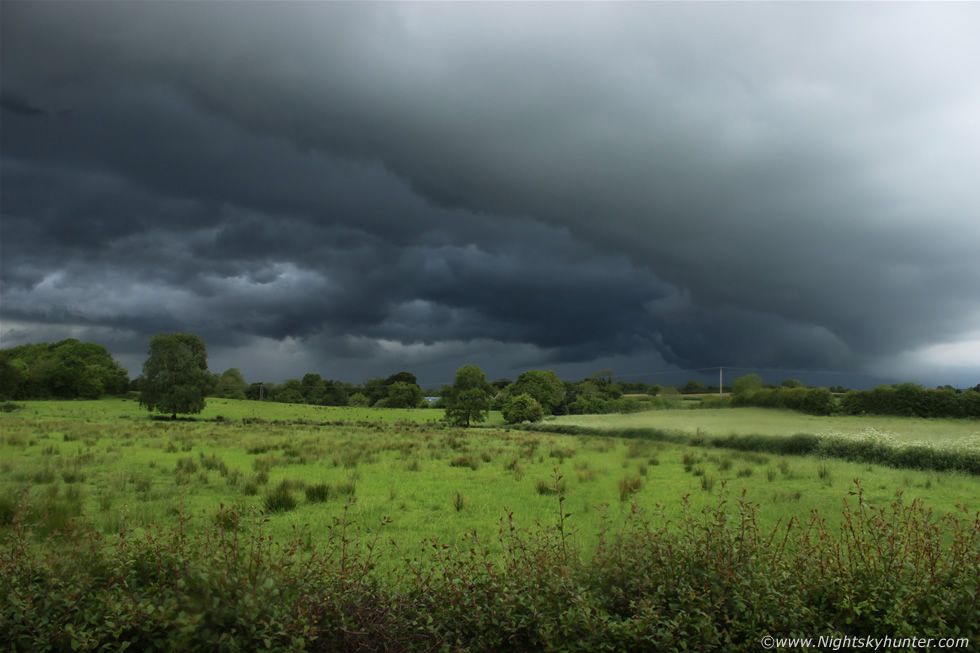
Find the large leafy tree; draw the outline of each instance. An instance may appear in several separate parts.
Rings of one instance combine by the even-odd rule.
[[[175,419],[178,413],[199,413],[205,408],[205,398],[213,389],[214,379],[208,370],[206,346],[199,336],[192,334],[176,333],[166,334],[162,333],[153,337],[150,344],[149,356],[143,366],[140,405],[152,411],[171,414],[171,419]]]
[[[249,386],[244,379],[242,373],[236,368],[230,368],[223,373],[218,379],[214,394],[218,397],[236,399],[246,399],[246,390]]]
[[[494,389],[487,380],[483,371],[477,365],[465,365],[457,371],[454,384],[443,389],[443,396],[446,406],[446,419],[453,425],[469,427],[473,422],[481,422],[486,420],[489,413],[491,400],[494,394]]]
[[[565,388],[563,383],[553,371],[537,370],[530,370],[521,374],[510,389],[510,396],[517,396],[526,393],[536,400],[547,414],[559,414],[565,402]]]
[[[388,387],[388,406],[392,408],[412,408],[416,407],[421,403],[423,396],[422,390],[417,384],[400,381],[396,381]]]

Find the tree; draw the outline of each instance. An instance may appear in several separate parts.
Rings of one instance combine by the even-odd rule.
[[[313,405],[320,405],[324,403],[326,396],[326,383],[319,374],[311,373],[306,373],[301,380],[301,387],[302,393],[305,403]]]
[[[9,399],[17,397],[22,383],[26,375],[26,366],[21,361],[13,362],[9,360],[4,356],[0,355],[0,398]]]
[[[348,400],[348,405],[352,407],[356,407],[365,408],[370,406],[370,400],[363,394],[358,392],[350,396]]]
[[[382,400],[387,398],[388,387],[386,383],[386,379],[380,377],[371,379],[365,382],[364,386],[361,392],[367,397],[371,406]]]
[[[481,422],[486,420],[490,409],[490,403],[494,393],[494,388],[489,384],[483,371],[477,365],[465,365],[457,371],[455,380],[453,385],[444,389],[443,395],[446,405],[446,419],[453,425],[469,427],[472,422]]]
[[[781,382],[781,387],[786,388],[797,388],[804,387],[804,384],[798,380],[789,378],[791,379],[786,379]]]
[[[524,393],[508,398],[504,403],[501,411],[506,422],[513,424],[526,421],[533,422],[539,422],[543,417],[543,409],[539,402],[528,393]]]
[[[601,388],[612,384],[615,372],[610,368],[604,368],[606,369],[599,370],[593,373],[590,378],[596,381]]]
[[[421,388],[417,384],[400,381],[396,381],[388,387],[388,406],[394,408],[413,408],[418,406],[422,401],[423,396]]]
[[[733,396],[737,397],[750,395],[762,389],[763,384],[760,376],[756,374],[750,374],[738,378],[733,382],[732,389]]]
[[[147,359],[143,366],[143,378],[140,405],[152,411],[171,414],[171,419],[176,419],[177,413],[199,413],[205,408],[205,397],[213,389],[213,378],[208,371],[206,346],[196,334],[173,333],[169,334],[161,333],[152,338]]]
[[[214,393],[216,397],[235,399],[246,399],[246,391],[249,387],[240,371],[236,368],[231,368],[227,370],[218,378]]]
[[[407,383],[413,385],[418,385],[417,378],[414,374],[406,371],[400,372],[390,376],[385,379],[385,385],[392,385],[398,382]]]
[[[696,380],[692,379],[693,380],[688,380],[684,387],[680,390],[684,394],[701,394],[706,392],[706,387],[700,382]]]
[[[515,397],[522,394],[528,394],[538,402],[543,410],[550,414],[555,414],[561,410],[565,400],[565,389],[564,385],[553,371],[531,370],[521,374],[510,389],[510,396]]]
[[[104,346],[93,343],[84,343],[72,338],[52,344],[45,343],[24,345],[0,351],[0,395],[18,399],[55,397],[64,398],[97,398],[105,394],[120,394],[126,391],[129,385],[128,373],[109,353]]]
[[[306,403],[303,393],[303,386],[299,379],[287,379],[281,384],[276,386],[273,397],[274,402],[300,404]]]

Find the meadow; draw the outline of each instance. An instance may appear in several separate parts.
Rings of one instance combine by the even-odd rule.
[[[747,407],[721,409],[649,411],[629,414],[561,416],[553,419],[554,424],[577,425],[609,429],[656,427],[693,433],[698,432],[721,436],[731,434],[756,434],[784,436],[799,433],[821,435],[831,433],[859,434],[870,429],[887,433],[905,444],[919,442],[937,446],[950,445],[980,448],[980,421],[965,419],[935,419],[870,415],[856,416],[838,415],[826,417],[810,415],[787,410]]]
[[[40,532],[47,535],[69,517],[83,516],[105,533],[169,521],[180,512],[198,518],[232,506],[246,513],[253,506],[272,514],[269,533],[283,538],[298,528],[315,540],[341,514],[349,496],[357,498],[348,515],[370,530],[390,516],[385,535],[407,550],[431,538],[454,545],[472,531],[491,544],[507,508],[524,524],[553,522],[556,473],[583,552],[593,548],[601,514],[620,519],[635,504],[649,510],[660,506],[675,514],[686,494],[697,507],[714,501],[722,487],[760,505],[762,526],[807,516],[813,508],[833,518],[859,478],[872,504],[888,503],[898,490],[941,513],[955,512],[957,504],[976,512],[980,479],[964,474],[920,471],[805,457],[768,455],[590,435],[564,435],[493,428],[462,430],[440,424],[442,410],[343,408],[213,399],[196,421],[152,420],[131,401],[25,402],[25,409],[3,415],[0,493],[6,507],[28,499],[42,522]],[[580,424],[615,429],[653,425],[691,432],[794,433],[804,430],[861,433],[870,428],[870,419],[826,418],[748,408],[744,409],[654,411],[636,414],[555,418],[554,424]],[[904,437],[973,445],[977,423],[951,424],[894,419],[874,420]]]
[[[237,530],[239,520],[255,522],[273,542],[294,542],[307,553],[353,541],[377,543],[368,555],[372,578],[399,578],[388,585],[411,584],[413,563],[434,546],[465,550],[477,542],[487,565],[505,564],[512,556],[505,533],[522,532],[559,540],[563,555],[587,562],[601,555],[610,532],[623,532],[638,516],[653,529],[679,530],[692,515],[749,513],[759,533],[775,533],[791,522],[803,524],[820,514],[827,533],[839,533],[849,525],[857,499],[871,511],[899,500],[931,512],[936,520],[947,514],[979,527],[980,477],[960,472],[919,471],[809,456],[780,456],[589,433],[572,435],[504,428],[498,414],[484,428],[460,429],[441,424],[442,411],[336,408],[210,399],[206,411],[194,420],[154,420],[132,400],[109,399],[89,402],[22,402],[23,408],[0,415],[0,526],[9,538],[11,529],[30,534],[24,545],[40,552],[81,523],[107,546],[178,525],[182,536],[210,535],[215,527]],[[934,442],[943,447],[977,447],[977,422],[815,417],[753,408],[717,410],[683,409],[623,415],[561,417],[547,424],[618,429],[655,426],[693,433],[790,435],[800,432],[866,435],[870,430],[895,442]],[[937,537],[955,540],[956,534],[943,531]],[[338,528],[358,534],[337,536]]]

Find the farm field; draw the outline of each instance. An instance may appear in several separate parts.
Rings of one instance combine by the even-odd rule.
[[[629,414],[560,416],[551,419],[555,424],[574,425],[608,429],[646,428],[650,427],[681,431],[692,434],[699,430],[706,434],[722,436],[732,434],[790,435],[800,433],[819,435],[831,433],[860,434],[871,429],[889,434],[899,441],[980,448],[980,422],[973,420],[907,418],[886,416],[814,416],[791,411],[750,407],[718,409],[697,409],[649,411]]]
[[[810,457],[778,456],[591,435],[563,435],[492,428],[462,430],[439,424],[440,410],[349,409],[212,399],[198,421],[151,420],[133,401],[104,400],[89,402],[24,402],[26,408],[1,416],[0,496],[8,513],[26,502],[42,535],[63,526],[69,518],[81,516],[107,536],[128,528],[172,522],[179,513],[189,517],[190,529],[215,516],[223,506],[247,515],[259,509],[268,513],[267,532],[282,539],[298,532],[310,541],[322,539],[353,497],[347,516],[369,534],[387,517],[383,541],[394,540],[404,553],[431,539],[454,545],[474,531],[492,554],[499,551],[498,528],[509,509],[520,526],[554,525],[557,506],[555,484],[559,474],[574,543],[584,553],[595,547],[603,514],[615,526],[636,506],[654,515],[661,506],[668,517],[678,515],[685,495],[695,509],[717,503],[724,484],[729,502],[741,497],[760,506],[759,521],[764,530],[794,518],[806,520],[814,508],[834,523],[857,478],[871,504],[886,505],[901,491],[905,500],[920,499],[939,514],[979,510],[980,478],[961,473],[916,471]],[[885,426],[906,439],[974,443],[978,424],[889,419],[822,418],[750,408],[746,409],[660,411],[628,415],[557,417],[554,423],[620,428],[654,426],[693,431],[782,434]],[[382,566],[400,565],[400,553],[387,546]]]
[[[424,422],[438,422],[443,418],[444,410],[432,408],[421,409],[365,408],[341,406],[321,406],[272,402],[261,402],[216,398],[208,398],[206,408],[199,414],[192,417],[189,421],[204,421],[220,419],[231,420],[258,418],[267,420],[364,421],[390,423],[398,421]],[[114,420],[121,419],[140,421],[149,421],[149,412],[140,408],[138,400],[131,398],[106,398],[101,400],[83,401],[23,401],[18,403],[25,408],[16,414],[22,417],[29,416],[38,419],[60,419],[84,421]],[[485,425],[504,424],[499,411],[492,411]],[[157,416],[165,422],[167,416]]]

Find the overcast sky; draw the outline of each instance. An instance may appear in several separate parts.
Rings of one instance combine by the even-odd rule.
[[[609,366],[620,378],[682,383],[694,373],[643,378],[643,373],[708,367],[767,368],[766,379],[807,378],[806,370],[832,370],[828,381],[858,387],[881,380],[974,386],[980,373],[980,3],[616,3],[588,4],[2,2],[2,157],[0,305],[3,347],[73,337],[103,343],[136,375],[153,333],[193,331],[206,339],[212,371],[238,366],[249,381],[277,381],[311,372],[356,383],[408,369],[424,384],[450,383],[458,366],[476,362],[494,379],[541,367],[573,380]]]

